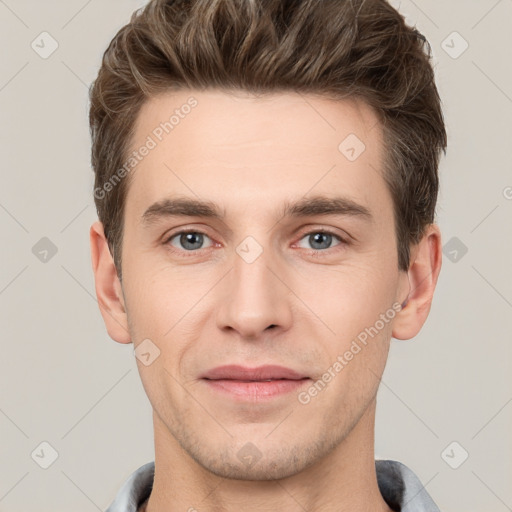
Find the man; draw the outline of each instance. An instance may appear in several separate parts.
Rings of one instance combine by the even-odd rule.
[[[374,432],[376,396],[392,338],[414,338],[427,319],[441,266],[441,234],[433,219],[438,189],[438,159],[446,147],[446,134],[434,74],[421,36],[384,0],[150,0],[112,40],[91,91],[92,162],[96,177],[94,193],[99,220],[89,229],[97,299],[110,337],[120,343],[133,343],[142,382],[153,409],[155,460],[134,471],[109,508],[108,512],[239,511],[435,511],[439,510],[412,471],[397,461],[374,461]]]

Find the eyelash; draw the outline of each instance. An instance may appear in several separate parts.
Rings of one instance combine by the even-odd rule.
[[[346,246],[350,244],[350,242],[336,233],[326,229],[318,229],[303,233],[299,239],[299,242],[306,237],[311,235],[320,233],[322,234],[331,235],[341,243],[331,248],[321,250],[311,249],[306,249],[310,255],[317,257],[322,257],[324,252],[331,254],[330,250],[342,246]],[[166,238],[163,244],[167,246],[171,252],[186,253],[181,255],[184,257],[189,257],[196,256],[202,249],[186,251],[174,248],[169,242],[178,236],[189,233],[200,234],[209,238],[208,234],[198,229],[188,229],[176,232]],[[212,249],[210,247],[205,249]]]

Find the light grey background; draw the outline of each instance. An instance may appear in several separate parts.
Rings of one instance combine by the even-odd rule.
[[[2,347],[0,365],[0,512],[104,511],[131,472],[154,457],[151,408],[138,377],[132,345],[120,345],[108,338],[95,297],[87,230],[96,218],[92,194],[93,176],[89,161],[88,86],[96,75],[102,53],[117,30],[128,21],[132,11],[145,3],[141,0],[82,0],[58,1],[0,0],[0,85],[2,186],[0,190],[1,256],[0,297]],[[512,338],[512,171],[512,0],[405,0],[391,2],[427,37],[433,49],[438,86],[443,100],[449,139],[448,155],[442,160],[438,219],[445,247],[444,261],[430,316],[421,333],[411,341],[394,340],[379,393],[376,433],[376,456],[402,461],[416,472],[443,512],[512,511]],[[45,30],[58,42],[58,49],[44,60],[30,45]],[[57,247],[56,255],[38,253],[38,242],[45,236]],[[59,456],[46,470],[39,465],[50,460],[51,450],[41,442],[49,443]],[[463,48],[464,39],[470,47],[455,59]],[[455,470],[462,460],[465,450],[470,456]]]

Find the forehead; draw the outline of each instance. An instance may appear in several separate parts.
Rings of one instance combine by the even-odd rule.
[[[151,148],[137,163],[130,175],[126,209],[136,209],[138,218],[149,204],[175,194],[217,201],[226,205],[236,195],[238,205],[260,207],[273,201],[296,198],[310,193],[325,194],[333,191],[342,192],[361,203],[384,206],[389,200],[381,172],[383,150],[381,126],[374,111],[363,102],[352,100],[335,100],[292,92],[274,93],[258,97],[242,92],[180,90],[161,94],[148,100],[141,109],[137,118],[132,143],[132,151],[139,152],[144,145]]]

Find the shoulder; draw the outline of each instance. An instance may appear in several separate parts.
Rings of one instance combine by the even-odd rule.
[[[138,512],[139,507],[147,500],[151,492],[153,484],[155,466],[154,462],[149,462],[140,467],[131,474],[120,489],[112,503],[105,512]]]
[[[391,460],[376,460],[375,463],[379,489],[383,497],[390,507],[398,512],[441,512],[418,478],[415,473],[404,464]]]

